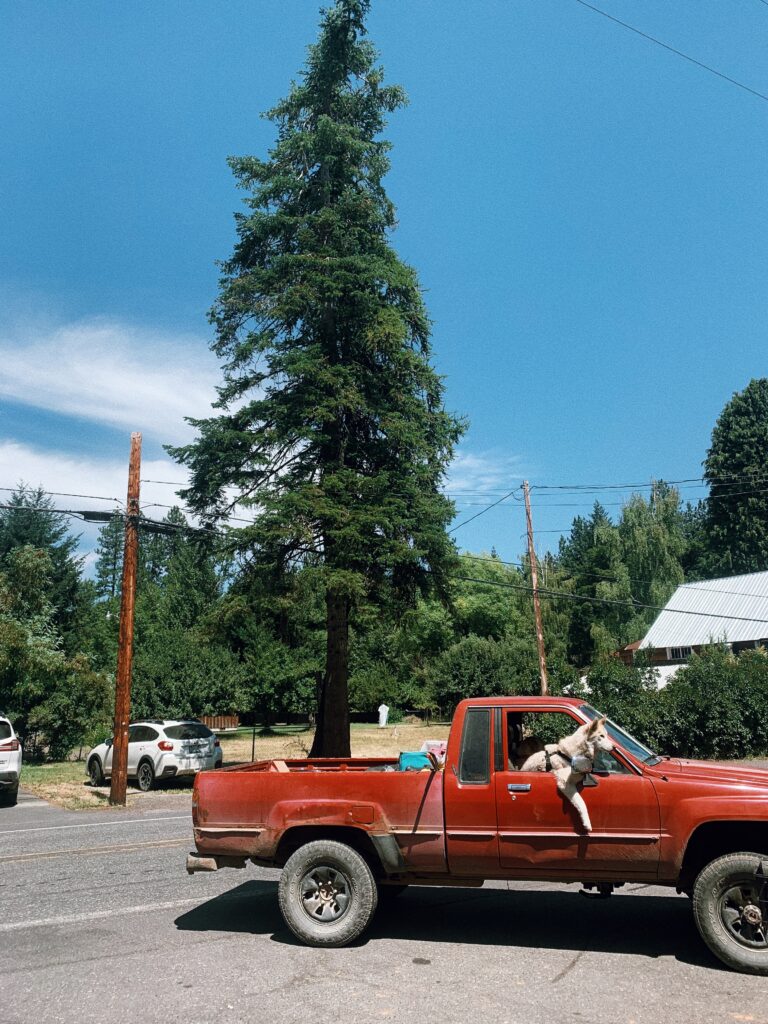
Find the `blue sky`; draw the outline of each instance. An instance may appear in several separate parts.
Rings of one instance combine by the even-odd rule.
[[[419,271],[434,327],[435,362],[446,378],[448,406],[471,421],[449,484],[460,495],[460,521],[527,477],[533,484],[614,483],[698,477],[713,423],[726,400],[753,377],[765,375],[768,190],[764,187],[768,104],[569,0],[374,0],[369,24],[390,80],[406,86],[411,106],[393,116],[387,135],[394,144],[388,187],[400,215],[394,244]],[[24,479],[54,490],[123,497],[129,430],[144,431],[145,478],[182,480],[161,447],[189,436],[182,416],[205,414],[217,375],[205,313],[216,295],[216,261],[230,254],[239,196],[225,162],[228,154],[266,153],[274,128],[258,115],[285,94],[316,31],[319,5],[312,0],[117,2],[28,0],[3,6],[0,16],[0,196],[0,487]],[[601,0],[601,9],[767,94],[768,6],[759,0]],[[523,508],[511,500],[455,534],[464,546],[515,558],[523,548]],[[551,545],[592,496],[534,493],[539,547]],[[145,503],[171,503],[172,487],[145,485]],[[602,497],[619,504],[626,491]]]

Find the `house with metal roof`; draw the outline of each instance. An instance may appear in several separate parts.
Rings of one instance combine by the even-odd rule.
[[[648,652],[650,662],[657,670],[659,685],[663,686],[690,657],[707,646],[720,643],[727,644],[736,654],[745,649],[768,646],[768,571],[683,584],[678,587],[638,646],[639,650]]]

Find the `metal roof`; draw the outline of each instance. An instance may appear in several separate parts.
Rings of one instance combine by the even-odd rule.
[[[661,612],[640,644],[640,649],[706,645],[713,642],[746,642],[768,638],[768,571],[684,584],[678,587]]]

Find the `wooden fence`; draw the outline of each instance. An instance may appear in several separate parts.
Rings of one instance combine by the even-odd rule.
[[[232,729],[237,729],[240,725],[240,720],[238,715],[214,715],[212,716],[202,716],[201,721],[209,728],[214,731],[220,731]]]

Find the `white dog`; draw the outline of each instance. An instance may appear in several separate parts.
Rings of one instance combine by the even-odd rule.
[[[576,808],[585,832],[591,832],[592,826],[586,804],[578,790],[579,785],[587,774],[592,771],[596,750],[611,751],[614,745],[605,728],[606,718],[599,718],[578,728],[573,734],[562,739],[556,744],[546,745],[543,751],[531,755],[522,765],[521,771],[551,771],[555,777],[558,791]]]

